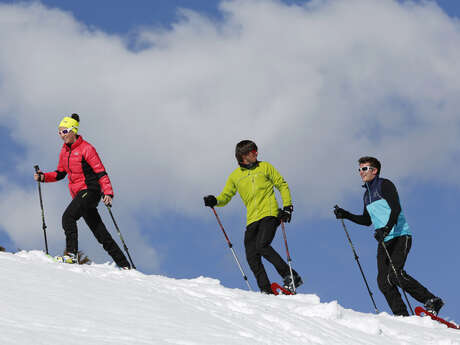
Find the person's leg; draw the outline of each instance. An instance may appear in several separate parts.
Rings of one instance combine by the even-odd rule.
[[[390,254],[398,276],[397,279],[392,269],[390,272],[390,279],[394,285],[399,285],[401,283],[403,289],[419,302],[424,303],[435,296],[416,280],[412,277],[403,269],[409,252],[411,248],[412,238],[411,236],[403,236],[393,239],[394,243]]]
[[[260,221],[256,221],[258,222],[251,223],[247,228],[245,233],[244,242],[247,262],[256,279],[258,286],[262,292],[270,293],[271,289],[269,280],[264,267],[261,260],[261,256],[256,247],[256,241],[259,228]]]
[[[125,256],[106,228],[100,216],[96,207],[101,197],[93,192],[89,192],[87,201],[83,210],[83,217],[86,223],[98,241],[112,258],[116,264],[120,267],[131,267]]]
[[[63,214],[62,219],[62,226],[64,230],[66,238],[66,247],[65,252],[70,253],[77,255],[78,249],[78,236],[77,221],[82,215],[82,211],[81,194],[78,194],[71,202],[66,209]]]
[[[402,299],[396,284],[393,283],[390,279],[390,270],[392,270],[388,258],[384,249],[379,242],[377,254],[377,262],[378,274],[377,278],[378,286],[380,290],[386,299],[388,304],[394,315],[398,315],[409,316],[406,306]],[[391,241],[390,241],[385,244],[388,250],[390,254],[392,249]]]
[[[284,278],[290,275],[290,270],[288,265],[274,249],[271,245],[272,242],[276,233],[276,230],[279,225],[279,220],[275,217],[266,217],[260,220],[259,230],[257,234],[256,243],[256,249],[257,253],[263,257],[272,264],[280,275]]]

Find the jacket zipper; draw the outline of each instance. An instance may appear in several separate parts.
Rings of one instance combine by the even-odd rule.
[[[73,183],[71,176],[72,172],[70,168],[70,161],[71,151],[72,153],[71,148],[69,148],[68,163],[68,168],[70,173],[69,174],[69,180]]]
[[[368,191],[369,199],[369,204],[373,203],[372,202],[372,200],[370,188],[367,182],[366,181],[366,186]]]

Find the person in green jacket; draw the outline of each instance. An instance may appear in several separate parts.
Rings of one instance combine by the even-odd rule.
[[[292,289],[292,282],[289,266],[273,248],[271,244],[281,221],[290,222],[293,210],[292,202],[289,188],[287,183],[277,170],[268,162],[257,161],[258,151],[257,145],[253,141],[243,140],[236,145],[235,154],[239,167],[231,173],[221,194],[216,197],[212,195],[204,196],[204,205],[210,207],[219,206],[225,206],[238,191],[247,209],[247,223],[244,241],[247,261],[256,279],[261,292],[268,294],[272,294],[271,285],[261,259],[263,257],[272,264],[284,280],[284,284],[286,288]],[[283,209],[279,209],[275,195],[274,187],[278,188],[283,201]],[[293,269],[294,283],[297,288],[303,283],[297,272]]]

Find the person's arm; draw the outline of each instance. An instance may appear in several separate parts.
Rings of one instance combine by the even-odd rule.
[[[62,154],[60,154],[58,165],[56,170],[52,172],[48,172],[42,173],[42,182],[54,182],[64,179],[67,174],[67,173],[64,168],[64,166],[62,160]]]
[[[398,193],[394,184],[389,180],[382,180],[381,188],[382,196],[387,202],[391,210],[390,216],[386,226],[388,229],[392,229],[397,222],[399,215],[401,212],[401,208]]]
[[[372,223],[370,216],[366,208],[365,206],[362,215],[356,215],[348,212],[347,217],[344,217],[355,223],[360,224],[358,225],[370,226]]]
[[[83,154],[86,161],[90,166],[95,173],[104,195],[109,195],[112,199],[114,194],[112,187],[109,177],[102,162],[99,157],[94,147],[89,145],[87,149],[85,149]]]
[[[236,185],[233,180],[232,175],[230,175],[222,192],[216,197],[217,201],[217,205],[216,206],[220,207],[224,206],[230,202],[230,201],[236,193],[237,189]]]
[[[283,207],[292,206],[292,201],[290,191],[288,184],[283,177],[271,164],[266,162],[267,166],[267,173],[269,178],[272,182],[274,186],[278,189],[281,195],[283,202]]]

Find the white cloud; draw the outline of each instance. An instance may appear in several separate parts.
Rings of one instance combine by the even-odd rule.
[[[120,216],[125,222],[135,224],[130,215],[136,210],[156,214],[172,209],[189,214],[202,214],[202,195],[221,191],[228,174],[236,167],[233,155],[234,145],[241,139],[252,138],[260,145],[260,159],[270,161],[284,174],[291,186],[298,216],[325,213],[360,181],[355,171],[357,157],[367,154],[377,155],[383,162],[383,173],[395,179],[438,180],[438,166],[452,166],[442,177],[442,182],[458,185],[455,173],[460,164],[458,159],[460,88],[460,25],[430,2],[420,4],[385,0],[312,1],[302,6],[288,6],[278,1],[237,0],[222,2],[223,21],[215,22],[187,9],[170,30],[142,28],[138,39],[146,49],[136,52],[127,49],[124,38],[87,28],[67,13],[39,5],[0,5],[0,123],[11,128],[13,137],[26,147],[27,155],[17,169],[26,171],[39,160],[43,169],[54,171],[61,143],[56,133],[56,126],[63,115],[78,111],[81,116],[81,132],[98,150],[110,174],[121,211]],[[20,187],[11,196],[25,193]]]

